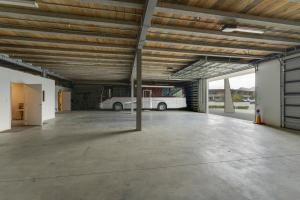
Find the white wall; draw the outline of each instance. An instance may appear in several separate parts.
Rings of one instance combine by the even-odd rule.
[[[10,86],[11,82],[15,83],[34,84],[42,84],[42,88],[45,92],[46,99],[42,104],[42,121],[50,119],[55,118],[55,81],[53,80],[44,78],[39,76],[35,76],[30,74],[14,70],[7,69],[0,66],[0,131],[6,130],[11,128],[11,107]]]
[[[268,125],[280,127],[281,123],[281,111],[280,104],[281,100],[280,83],[280,62],[277,60],[270,61],[259,64],[258,69],[256,73],[256,103],[257,107],[261,110],[264,123]]]
[[[42,105],[42,119],[43,121],[55,118],[55,81],[53,80],[40,77],[42,81],[42,90],[46,91],[45,92],[45,100]]]

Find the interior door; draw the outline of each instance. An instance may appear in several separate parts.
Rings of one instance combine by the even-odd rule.
[[[63,106],[62,108],[63,104],[63,98],[62,91],[59,91],[58,94],[58,112],[62,112],[63,110]]]
[[[63,98],[61,99],[63,99],[62,108],[63,111],[70,111],[71,109],[71,92],[67,91],[63,91],[62,94]]]
[[[25,106],[24,104],[25,110],[25,120],[26,125],[42,125],[42,86],[39,84],[26,84],[24,88],[25,88]]]
[[[143,90],[143,108],[148,109],[152,109],[152,90]]]

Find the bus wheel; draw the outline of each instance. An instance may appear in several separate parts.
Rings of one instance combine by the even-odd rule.
[[[157,110],[162,111],[168,110],[167,109],[167,105],[164,103],[162,102],[158,104]]]
[[[123,109],[123,105],[119,102],[117,102],[113,104],[113,110],[116,111],[122,111]]]

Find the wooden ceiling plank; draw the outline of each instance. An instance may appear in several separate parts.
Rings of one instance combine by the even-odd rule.
[[[111,57],[109,57],[106,55],[102,55],[90,57],[86,57],[85,55],[82,55],[82,57],[80,57],[77,55],[68,55],[43,53],[33,54],[29,52],[20,53],[10,52],[9,51],[8,55],[14,57],[33,58],[37,58],[61,60],[79,60],[83,61],[88,60],[115,60],[132,61],[132,56],[128,58],[120,57],[119,57],[115,55],[111,55]],[[5,51],[3,51],[0,50],[1,53]]]
[[[262,59],[265,57],[261,56],[259,56],[248,54],[250,55],[244,54],[246,55],[240,54],[235,54],[227,53],[229,54],[221,53],[207,52],[191,50],[180,49],[166,48],[165,48],[146,47],[142,50],[145,52],[166,52],[170,53],[170,52],[174,53],[194,55],[200,56],[204,56],[223,57],[235,58],[254,59]]]
[[[36,43],[45,44],[52,45],[50,44],[60,45],[64,45],[69,46],[67,45],[77,46],[92,47],[107,48],[111,48],[127,50],[132,50],[135,48],[127,45],[105,44],[103,44],[95,42],[88,42],[74,41],[70,41],[53,39],[49,39],[33,38],[17,36],[2,36],[4,37],[0,37],[0,41],[10,41],[14,42],[16,41],[28,43],[32,44]]]
[[[86,65],[80,64],[55,64],[51,63],[53,64],[36,63],[34,64],[46,67],[54,67],[52,68],[59,67],[61,68],[72,67],[80,66],[85,67],[85,66],[92,67],[105,67],[109,68],[114,67],[130,67],[130,64],[104,64],[106,63],[102,64],[101,63],[91,64],[84,64]],[[130,68],[128,68],[128,71],[130,71]]]
[[[73,59],[60,60],[54,59],[56,60],[51,59],[39,58],[41,59],[33,58],[27,58],[15,56],[11,56],[11,57],[23,60],[24,61],[33,63],[35,62],[39,62],[56,63],[106,63],[110,64],[121,63],[131,63],[131,61],[125,60],[89,60],[91,61],[85,60],[71,60]]]
[[[83,60],[69,59],[65,59],[59,60],[56,58],[52,58],[52,59],[45,57],[47,58],[42,57],[38,58],[27,57],[19,56],[14,56],[14,55],[10,57],[12,57],[18,59],[20,59],[27,62],[34,63],[51,63],[55,64],[62,63],[79,63],[83,64],[92,63],[97,64],[97,63],[101,64],[105,63],[112,64],[121,63],[125,63],[130,64],[132,60],[122,60],[110,59],[112,60],[107,59],[89,60]],[[147,64],[166,65],[181,66],[188,63],[177,62],[175,61],[163,61],[147,60],[143,60],[143,63]]]
[[[164,60],[168,59],[167,60],[185,61],[188,61],[186,62],[193,60],[195,56],[191,57],[184,56],[168,55],[164,55],[148,54],[144,53],[143,55],[143,59],[151,59]]]
[[[127,58],[109,57],[102,57],[86,58],[85,56],[81,57],[75,56],[74,57],[59,55],[41,55],[33,54],[35,55],[30,54],[18,53],[11,53],[13,54],[9,54],[9,56],[16,57],[34,59],[51,59],[55,61],[58,60],[67,60],[86,61],[112,61],[110,62],[117,61],[132,61],[132,59],[131,58]]]
[[[154,61],[158,62],[165,61],[177,62],[177,63],[179,62],[184,63],[193,61],[193,59],[185,58],[178,58],[172,57],[174,58],[169,58],[168,56],[162,57],[157,57],[143,56],[143,61]]]
[[[300,40],[298,39],[280,37],[276,36],[260,35],[256,34],[236,33],[226,33],[226,32],[210,30],[206,29],[194,28],[175,26],[163,25],[156,24],[152,25],[150,29],[156,31],[172,33],[177,34],[184,34],[202,36],[217,37],[221,37],[231,39],[247,41],[260,42],[275,44],[296,45],[300,45]]]
[[[117,0],[80,0],[80,2],[85,3],[95,3],[99,4],[98,3],[103,5],[119,7],[130,8],[139,9],[143,9],[143,4],[141,4],[135,1],[127,1],[121,0],[123,1]]]
[[[38,50],[38,53],[44,52],[48,53],[49,52],[57,54],[71,54],[73,53],[77,55],[87,56],[92,55],[98,56],[113,55],[128,57],[132,57],[134,53],[126,52],[117,52],[111,51],[113,52],[98,50],[89,50],[81,49],[67,48],[47,47],[41,47],[35,46],[35,47],[24,45],[5,44],[1,44],[0,47],[0,53],[1,52],[10,51],[15,52],[13,51],[25,53],[34,52],[36,53]],[[3,51],[1,51],[1,50],[5,50]]]
[[[188,41],[184,40],[184,41],[169,39],[152,38],[148,38],[147,41],[148,42],[152,42],[169,45],[181,45],[195,47],[205,47],[217,49],[221,49],[238,50],[244,50],[248,51],[249,50],[266,52],[271,53],[282,53],[285,51],[281,50],[277,50],[269,48],[261,47],[257,46],[239,45],[223,44],[219,43],[215,43],[199,41]]]
[[[63,36],[61,37],[68,36],[83,37],[88,39],[89,38],[93,39],[97,39],[114,40],[127,41],[135,42],[136,40],[137,39],[128,37],[120,36],[111,36],[100,34],[88,32],[78,31],[65,30],[53,29],[45,29],[41,30],[41,28],[33,28],[17,27],[2,25],[0,25],[0,31],[11,31],[23,34],[41,34],[45,35],[46,34],[50,35]]]
[[[81,62],[88,61],[100,61],[98,62],[107,61],[113,62],[126,61],[132,61],[132,59],[130,58],[120,58],[115,56],[113,57],[100,57],[86,58],[84,55],[83,57],[73,56],[58,55],[52,54],[40,54],[20,53],[9,53],[8,55],[12,57],[22,58],[24,60],[29,59],[33,60],[35,59],[39,60],[43,59],[48,60],[53,60],[53,62],[58,61],[83,61]],[[160,63],[171,63],[178,64],[187,63],[193,61],[193,59],[186,59],[178,58],[174,56],[173,57],[169,57],[163,56],[165,57],[160,57],[156,56],[156,57],[147,56],[143,56],[143,61],[145,62]],[[0,52],[2,52],[1,49]]]
[[[83,16],[71,14],[67,14],[50,12],[42,11],[35,9],[14,8],[6,7],[0,7],[0,17],[18,19],[28,19],[38,21],[60,23],[68,24],[87,25],[106,27],[113,27],[123,29],[137,29],[138,27],[137,23],[132,21],[118,20],[114,20],[102,18],[102,19],[94,17]]]
[[[147,60],[143,59],[143,65],[144,63],[153,64],[159,64],[174,65],[184,65],[185,63],[174,61],[161,61]]]
[[[251,15],[239,13],[229,12],[218,10],[208,9],[197,7],[190,6],[171,3],[161,2],[156,8],[156,12],[161,12],[174,14],[188,16],[198,17],[202,18],[207,19],[207,18],[216,19],[225,23],[228,21],[233,21],[242,24],[257,25],[266,27],[271,28],[283,29],[288,30],[295,30],[300,31],[300,22],[298,21],[285,20],[281,19],[271,18]]]

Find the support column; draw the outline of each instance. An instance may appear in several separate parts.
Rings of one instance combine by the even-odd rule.
[[[224,78],[224,88],[225,92],[224,97],[224,112],[227,113],[234,113],[235,111],[232,98],[230,85],[229,80],[227,77],[225,80]]]
[[[208,99],[208,92],[207,83],[207,79],[199,79],[198,82],[198,112],[205,113],[207,113],[207,111],[208,103],[207,105]]]
[[[42,71],[42,77],[47,77],[47,73],[46,69],[43,68]]]
[[[142,51],[143,50],[139,49],[137,51],[137,57],[136,74],[137,85],[136,96],[136,129],[137,131],[141,131],[142,129]]]
[[[134,110],[134,76],[131,76],[131,114],[133,114]]]

